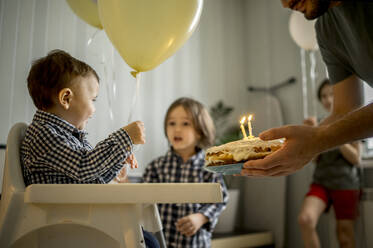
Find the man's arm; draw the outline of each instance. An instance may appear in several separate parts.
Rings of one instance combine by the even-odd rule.
[[[334,98],[335,108],[331,116],[318,127],[302,126],[297,125],[280,127],[271,129],[260,134],[260,138],[264,140],[268,140],[280,138],[286,138],[284,146],[279,150],[263,159],[245,162],[241,175],[254,176],[278,176],[291,174],[302,168],[316,155],[323,151],[349,142],[368,137],[373,136],[373,104],[357,109],[360,105],[362,101],[362,94],[361,85],[355,75],[351,76],[335,86]]]

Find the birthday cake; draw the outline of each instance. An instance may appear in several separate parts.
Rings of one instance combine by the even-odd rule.
[[[215,166],[245,162],[245,161],[263,158],[281,148],[283,144],[283,140],[281,139],[266,141],[261,140],[260,138],[254,137],[255,138],[244,139],[224,144],[219,146],[215,146],[210,148],[206,150],[205,159],[205,166]]]

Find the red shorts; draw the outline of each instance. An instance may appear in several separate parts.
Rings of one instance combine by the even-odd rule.
[[[306,196],[314,196],[319,198],[324,201],[327,206],[325,212],[329,212],[328,211],[331,205],[333,205],[336,217],[336,219],[351,219],[353,220],[357,218],[359,214],[359,202],[361,193],[360,190],[331,190],[324,187],[318,184],[311,184],[310,189]]]

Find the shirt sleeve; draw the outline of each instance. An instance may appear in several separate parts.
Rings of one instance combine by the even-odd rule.
[[[318,21],[316,25],[317,40],[318,44],[323,60],[326,65],[328,73],[328,76],[332,84],[335,84],[345,79],[353,74],[353,70],[349,67],[347,62],[345,62],[341,54],[338,53],[336,49],[337,45],[334,44],[331,48],[331,43],[326,41],[324,38],[325,34],[324,35],[325,29],[324,31],[322,27],[322,23]]]
[[[80,147],[74,144],[65,136],[57,133],[55,129],[49,126],[41,126],[38,139],[34,139],[33,144],[37,159],[31,163],[35,166],[39,164],[60,172],[80,182],[90,181],[99,177],[103,177],[105,182],[109,182],[123,166],[121,163],[132,153],[132,148],[133,144],[127,132],[121,129],[113,133],[106,139],[98,143],[95,148],[89,149]]]
[[[207,204],[201,204],[201,208],[197,212],[201,213],[208,218],[208,223],[204,224],[203,228],[206,228],[207,231],[212,232],[217,223],[218,219],[218,218],[221,213],[225,208],[229,198],[227,189],[224,181],[222,176],[218,174],[206,172],[204,176],[204,178],[205,182],[209,182],[220,183],[221,185],[222,192],[223,196],[223,202],[221,203]]]
[[[143,175],[143,182],[146,183],[158,183],[159,181],[158,175],[156,167],[157,167],[157,161],[152,161],[146,168]]]

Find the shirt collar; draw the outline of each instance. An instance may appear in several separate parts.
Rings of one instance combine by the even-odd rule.
[[[86,131],[77,129],[77,128],[65,120],[51,113],[46,112],[41,110],[37,110],[35,115],[34,116],[33,121],[38,122],[44,122],[52,124],[57,126],[70,133],[74,136],[79,139],[83,139],[87,133]]]
[[[201,148],[197,147],[196,148],[196,153],[191,157],[189,159],[186,163],[189,163],[195,165],[200,165],[200,161],[203,160],[204,160],[205,154],[203,150]],[[167,153],[166,152],[166,156],[170,157],[174,156],[181,160],[182,162],[182,160],[181,156],[176,153],[172,146],[171,146]]]

